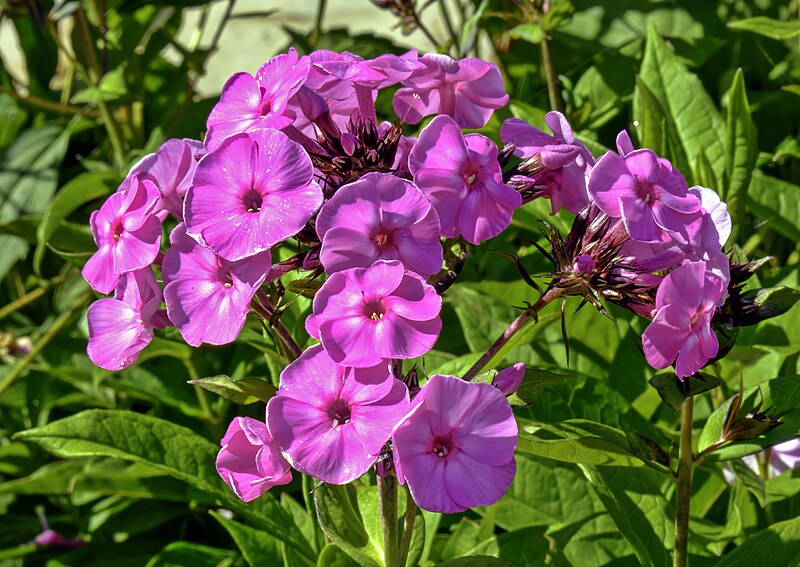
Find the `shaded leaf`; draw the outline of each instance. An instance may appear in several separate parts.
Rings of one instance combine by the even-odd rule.
[[[777,20],[762,16],[759,16],[727,23],[729,27],[733,29],[755,33],[767,37],[778,40],[788,40],[800,34],[800,21],[796,20],[785,21]]]
[[[314,499],[319,523],[326,536],[360,565],[368,567],[377,567],[381,565],[383,556],[381,549],[376,546],[369,536],[359,509],[357,490],[353,484],[339,486],[323,484],[314,491]]]
[[[795,565],[800,555],[800,517],[776,523],[765,529],[748,537],[743,543],[723,558],[717,563],[717,567],[751,567],[755,565]]]
[[[757,135],[756,129],[750,114],[750,108],[746,93],[743,73],[740,67],[734,76],[732,84],[728,92],[727,127],[727,154],[726,167],[728,183],[721,195],[727,203],[735,227],[743,220],[747,203],[747,192],[754,167],[758,156]]]
[[[283,559],[279,542],[268,534],[227,518],[219,513],[213,511],[209,513],[225,528],[241,551],[242,555],[251,567],[257,567],[261,565],[279,565],[283,563]],[[309,560],[308,565],[316,565]]]
[[[680,380],[674,372],[668,372],[655,375],[649,380],[649,384],[656,390],[663,401],[677,412],[680,407],[686,399],[700,394],[713,389],[721,385],[721,381],[717,378],[711,375],[704,373],[699,373],[685,380]]]
[[[219,375],[195,380],[190,380],[189,383],[199,386],[216,394],[236,404],[245,405],[260,401],[265,403],[274,396],[277,390],[270,382],[257,378],[245,378],[234,380],[224,375]]]

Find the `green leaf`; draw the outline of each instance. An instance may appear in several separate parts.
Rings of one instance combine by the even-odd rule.
[[[713,188],[716,189],[722,186],[716,177],[713,169],[704,151],[700,151],[697,155],[693,164],[692,170],[694,173],[694,178],[695,184],[709,188]]]
[[[184,567],[188,565],[195,567],[224,567],[231,565],[236,556],[233,551],[182,541],[177,541],[169,544],[149,561],[146,567]]]
[[[727,127],[727,153],[726,168],[728,183],[721,196],[727,203],[735,227],[744,219],[747,202],[747,192],[758,155],[757,136],[755,125],[750,114],[750,108],[747,98],[743,73],[740,67],[734,76],[732,84],[728,92]]]
[[[359,567],[359,564],[352,559],[340,548],[333,544],[328,544],[323,549],[318,559],[317,566],[320,567]]]
[[[0,224],[8,223],[24,215],[41,215],[47,207],[57,186],[59,168],[67,149],[69,134],[62,126],[52,124],[23,131],[14,143],[6,149],[0,158]],[[4,276],[17,259],[24,257],[29,245],[18,237],[3,235],[0,239],[0,249],[4,250],[0,258],[0,279]]]
[[[559,374],[544,370],[530,368],[526,368],[523,382],[515,393],[509,397],[509,402],[513,405],[533,404],[539,396],[548,386],[557,381],[568,378],[574,378],[577,374]]]
[[[620,431],[608,426],[583,420],[570,420],[558,424],[544,425],[532,432],[520,432],[517,450],[528,454],[571,463],[601,466],[629,466],[634,467],[643,466],[644,462],[631,452],[624,434]]]
[[[639,76],[640,82],[645,85],[660,104],[674,129],[679,146],[674,149],[675,154],[667,156],[686,177],[690,174],[688,164],[694,163],[699,153],[704,152],[713,169],[716,179],[723,179],[726,152],[725,125],[717,109],[696,75],[688,71],[659,35],[654,25],[650,24],[647,29],[647,42]],[[643,120],[641,102],[634,99],[634,120]],[[686,163],[676,161],[686,155]]]
[[[100,84],[96,87],[89,87],[73,95],[70,102],[73,104],[96,104],[102,102],[117,100],[127,93],[124,74],[126,64],[124,64],[119,67],[111,71],[101,78]]]
[[[742,457],[762,450],[773,445],[798,437],[800,433],[800,400],[800,375],[789,375],[767,380],[754,387],[747,390],[742,394],[741,407],[737,416],[745,416],[753,410],[756,404],[760,404],[760,411],[774,417],[784,414],[780,419],[781,423],[771,431],[756,438],[726,444],[707,454],[709,458],[723,461]],[[722,440],[726,419],[735,397],[721,404],[707,419],[700,436],[698,444],[698,452],[704,452]]]
[[[796,561],[800,558],[800,517],[785,521],[776,523],[759,532],[748,536],[744,542],[721,560],[716,567],[751,567],[755,565],[797,565]]]
[[[359,509],[358,498],[358,492],[353,483],[341,486],[322,484],[314,493],[314,500],[320,525],[326,536],[359,564],[366,567],[381,567],[383,555],[381,549],[375,545],[369,536]]]
[[[19,107],[15,100],[8,93],[0,93],[0,151],[8,146],[16,139],[21,128],[25,123],[27,119],[27,113]]]
[[[488,0],[482,0],[480,5],[464,23],[462,27],[460,39],[461,55],[462,58],[466,57],[473,47],[476,39],[479,28],[479,24],[482,17],[488,4]]]
[[[800,493],[800,469],[792,469],[783,473],[778,476],[770,478],[765,482],[766,498],[766,504],[770,504],[791,498]]]
[[[495,557],[487,556],[481,556],[477,555],[473,556],[461,557],[436,564],[436,567],[511,567],[512,564]]]
[[[749,491],[755,496],[762,508],[765,506],[766,498],[766,488],[764,479],[756,472],[752,469],[741,459],[734,459],[729,462],[730,467],[737,478],[745,487]]]
[[[652,479],[649,471],[615,467],[600,469],[591,466],[581,465],[582,470],[617,526],[620,532],[631,545],[639,562],[644,566],[667,565],[672,563],[670,552],[673,548],[674,526],[673,520],[674,512],[657,485]]]
[[[49,205],[37,230],[37,246],[35,251],[33,263],[35,272],[39,272],[46,247],[62,221],[81,206],[95,199],[106,196],[114,191],[119,182],[119,178],[117,174],[109,172],[89,172],[78,176],[61,189]]]
[[[749,208],[768,226],[796,243],[800,243],[800,231],[797,221],[800,216],[800,187],[782,180],[768,176],[756,171],[752,176],[749,189],[747,193]]]
[[[257,378],[245,378],[234,380],[224,374],[197,380],[190,380],[189,383],[199,386],[220,396],[236,404],[245,405],[260,401],[265,403],[274,396],[277,390],[270,382]]]
[[[800,34],[800,21],[795,19],[788,21],[781,21],[762,16],[759,16],[727,23],[729,27],[733,29],[755,33],[767,37],[778,40],[788,40]]]
[[[541,25],[532,23],[520,24],[516,26],[509,31],[509,35],[514,39],[521,39],[533,44],[538,44],[545,40],[546,34]]]
[[[531,527],[498,535],[492,535],[467,552],[472,556],[479,555],[495,556],[511,565],[533,565],[541,561],[547,556],[550,545],[544,534],[545,529],[541,527]]]
[[[83,470],[84,462],[72,461],[45,464],[40,467],[29,476],[0,483],[0,494],[25,494],[56,495],[69,494],[73,478]]]
[[[283,563],[283,559],[279,542],[268,534],[229,519],[216,512],[212,511],[210,513],[225,529],[230,535],[240,550],[247,563],[252,567],[257,567],[261,565],[279,565]],[[316,565],[309,561],[308,565]]]
[[[88,410],[43,426],[17,433],[15,437],[39,446],[59,457],[72,459],[84,457],[105,456],[147,464],[221,500],[227,508],[241,515],[258,527],[265,530],[310,559],[314,559],[313,553],[289,515],[285,513],[271,494],[265,494],[256,502],[245,505],[233,495],[216,472],[215,461],[219,447],[188,429],[154,417],[123,410]]]
[[[650,385],[655,388],[662,400],[676,412],[686,399],[711,390],[721,385],[721,381],[717,378],[711,375],[704,373],[700,373],[686,380],[680,380],[674,372],[668,372],[655,375],[649,381]]]

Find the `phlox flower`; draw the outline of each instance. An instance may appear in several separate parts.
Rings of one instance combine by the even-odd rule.
[[[697,196],[689,193],[684,178],[667,160],[659,158],[651,149],[632,150],[623,157],[609,151],[598,160],[589,177],[588,190],[592,199],[602,211],[614,218],[622,218],[629,235],[636,240],[650,243],[669,242],[676,239],[686,243],[695,236],[700,224],[701,201]]]
[[[791,440],[781,443],[772,447],[770,453],[770,464],[776,474],[781,474],[786,471],[794,469],[800,465],[800,438],[796,438]]]
[[[366,268],[351,268],[332,274],[314,296],[313,313],[306,319],[306,328],[311,336],[320,340],[324,348],[335,362],[353,367],[370,367],[392,358],[401,359],[415,358],[429,351],[437,339],[442,325],[439,315],[441,308],[441,297],[418,275],[405,269],[399,261],[378,260]]]
[[[407,483],[415,502],[425,510],[443,513],[456,513],[475,506],[491,505],[500,499],[510,486],[516,471],[514,453],[517,443],[518,428],[511,408],[503,393],[490,384],[467,382],[451,376],[434,375],[421,389],[412,402],[408,412],[392,434],[394,458],[397,475],[401,484]]]
[[[160,308],[162,301],[162,293],[150,267],[123,274],[112,298],[104,298],[94,302],[88,309],[87,318],[89,337],[87,353],[94,364],[105,369],[115,371],[129,366],[136,360],[138,353],[152,341],[154,328],[164,328],[168,323],[166,315]]]
[[[273,487],[287,484],[293,480],[290,465],[282,455],[278,446],[272,438],[264,422],[248,417],[236,417],[230,424],[220,443],[222,447],[216,459],[216,469],[220,475],[236,496],[246,503],[257,498]]]
[[[270,433],[281,447],[286,457],[295,469],[331,484],[345,484],[363,475],[376,460],[391,434],[393,427],[405,415],[408,405],[408,392],[404,384],[390,375],[388,364],[358,369],[337,364],[319,344],[308,349],[281,372],[279,392],[268,402],[267,421]]]
[[[659,370],[674,363],[677,376],[682,379],[695,373],[717,354],[719,345],[716,336],[711,328],[711,320],[717,305],[726,287],[725,282],[707,270],[706,261],[686,263],[670,272],[661,283],[656,293],[655,317],[642,336],[643,349],[648,363]]]
[[[288,101],[303,85],[309,73],[310,61],[308,57],[299,57],[294,49],[290,48],[288,53],[278,55],[263,64],[255,76],[245,72],[237,73],[230,77],[223,87],[220,99],[208,117],[205,141],[206,146],[210,151],[218,148],[224,139],[235,134],[265,128],[281,129],[292,124],[295,117],[286,110]]]
[[[194,238],[208,246],[223,258],[233,261],[257,254],[297,233],[322,204],[323,196],[319,185],[314,181],[311,160],[302,147],[277,130],[265,129],[229,137],[198,163],[192,186],[187,193],[184,205],[184,215],[187,232]]]
[[[170,320],[177,327],[188,344],[196,347],[203,343],[218,345],[229,343],[236,339],[243,326],[253,296],[265,279],[271,265],[270,252],[266,251],[236,262],[226,261],[188,236],[184,224],[179,224],[170,235],[171,246],[165,256],[162,268],[165,285],[164,295]]]
[[[416,124],[425,116],[436,114],[451,116],[459,126],[465,128],[481,128],[487,123],[493,111],[506,105],[509,98],[504,89],[503,79],[496,65],[479,59],[471,58],[455,60],[446,55],[428,53],[419,58],[419,62],[424,63],[424,68],[415,71],[407,78],[402,81],[403,87],[396,92],[393,99],[393,108],[398,117],[410,124]]]
[[[205,148],[201,142],[189,139],[169,139],[154,153],[148,154],[132,167],[127,177],[119,187],[118,191],[128,190],[133,176],[141,174],[144,179],[150,179],[160,191],[161,199],[157,212],[166,211],[174,216],[178,221],[182,221],[183,198],[191,185],[198,158],[205,153]]]
[[[516,392],[524,380],[526,367],[524,362],[518,362],[498,372],[492,381],[492,385],[499,389],[504,395],[509,396]]]
[[[575,215],[590,201],[585,183],[595,161],[591,154],[580,141],[576,139],[570,126],[563,114],[552,110],[544,117],[553,134],[549,135],[519,119],[511,118],[504,121],[500,131],[502,142],[516,145],[515,155],[527,160],[536,160],[536,166],[541,170],[532,175],[537,191],[551,200],[552,215],[563,207]]]
[[[410,182],[387,173],[369,173],[355,182],[342,186],[321,209],[316,220],[316,230],[322,243],[321,260],[328,273],[354,267],[368,267],[377,259],[400,260],[406,268],[426,277],[438,272],[442,268],[443,254],[439,238],[440,229],[437,212],[421,191]]]
[[[497,147],[491,140],[479,134],[463,135],[459,127],[453,119],[447,116],[437,116],[421,132],[409,155],[409,168],[416,184],[430,200],[439,214],[442,235],[448,237],[463,235],[466,240],[475,244],[498,235],[509,225],[514,210],[522,204],[521,196],[513,189],[503,183],[502,172],[497,159]]]
[[[121,274],[145,268],[153,262],[158,254],[162,231],[160,220],[154,213],[160,199],[160,193],[152,181],[137,175],[130,180],[130,189],[112,194],[98,211],[93,212],[90,218],[91,228],[98,251],[89,258],[82,271],[82,275],[95,290],[101,293],[109,293],[116,287]]]

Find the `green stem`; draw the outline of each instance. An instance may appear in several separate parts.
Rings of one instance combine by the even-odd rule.
[[[681,407],[679,458],[677,476],[674,567],[686,567],[688,556],[688,543],[692,477],[694,468],[694,459],[692,447],[693,407],[693,398],[689,397]]]
[[[91,295],[90,291],[81,296],[70,310],[63,312],[43,334],[31,349],[6,376],[0,383],[0,396],[13,385],[15,381],[21,377],[24,371],[59,332],[70,323],[74,316],[84,308],[86,302]]]
[[[75,276],[79,272],[72,272],[68,274],[54,278],[44,285],[29,292],[8,304],[0,308],[0,320],[44,295],[49,289]]]
[[[404,524],[400,549],[398,560],[398,567],[405,567],[410,548],[414,527],[417,508],[416,504],[406,485],[406,509],[404,517]]]
[[[553,110],[560,111],[561,107],[558,90],[558,81],[554,66],[550,38],[546,34],[540,45],[541,49],[542,59],[548,91],[551,109]],[[542,17],[550,10],[550,0],[544,0],[542,12]]]
[[[309,37],[309,45],[313,50],[316,46],[322,33],[322,26],[327,3],[327,0],[318,0],[318,6],[315,20],[315,24],[311,34]]]
[[[532,321],[537,320],[539,311],[552,301],[563,296],[565,292],[562,288],[549,287],[545,292],[533,306],[527,309],[514,321],[509,326],[495,341],[489,348],[463,376],[464,380],[469,381],[473,379],[494,357],[507,342],[519,331]]]
[[[439,5],[442,16],[446,27],[456,49],[457,55],[461,56],[460,44],[458,36],[453,26],[450,18],[449,13],[444,0],[440,0]]]
[[[397,514],[397,483],[396,478],[392,475],[388,475],[384,477],[378,477],[378,486],[380,498],[380,511],[383,540],[384,554],[384,567],[399,567],[398,529]]]

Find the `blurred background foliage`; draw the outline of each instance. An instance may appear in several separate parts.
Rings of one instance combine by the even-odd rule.
[[[157,337],[133,367],[115,374],[94,367],[87,358],[85,311],[94,296],[78,272],[94,249],[88,216],[115,189],[133,163],[173,136],[202,139],[206,118],[227,75],[240,70],[255,71],[260,63],[286,48],[347,50],[365,57],[415,48],[495,60],[505,76],[511,101],[483,130],[497,141],[501,120],[514,115],[542,128],[546,111],[560,108],[596,156],[623,130],[674,162],[691,182],[715,188],[729,203],[735,219],[737,253],[750,258],[772,256],[757,284],[797,286],[800,201],[800,27],[797,0],[617,0],[613,2],[498,0],[308,2],[308,8],[253,2],[181,0],[0,0],[0,290],[0,564],[114,565],[349,565],[350,560],[316,533],[301,480],[275,489],[249,509],[223,490],[209,467],[227,423],[235,414],[262,417],[263,405],[245,392],[227,399],[186,383],[211,375],[276,383],[286,358],[255,320],[233,346],[197,350],[186,346],[173,328]],[[493,555],[516,565],[664,565],[672,545],[672,483],[647,468],[603,467],[594,479],[566,459],[519,454],[519,474],[508,495],[495,507],[450,517],[426,513],[417,556],[421,566],[473,554]],[[567,419],[592,419],[627,432],[627,450],[669,454],[676,436],[677,416],[647,384],[652,375],[636,343],[643,326],[622,311],[612,310],[615,322],[568,302],[569,365],[555,307],[503,352],[505,364],[521,360],[540,371],[519,419],[555,425]],[[718,462],[705,462],[696,473],[692,506],[692,565],[752,565],[747,558],[769,556],[777,566],[796,561],[800,550],[800,478],[792,472],[766,480],[733,461],[739,482],[729,486]],[[485,248],[517,254],[529,274],[546,274],[552,267],[532,243],[547,245],[540,232],[550,204],[536,201],[517,211],[511,229],[471,255],[458,284],[445,295],[445,333],[424,362],[428,372],[458,373],[468,367],[535,295],[509,260]],[[711,370],[723,386],[697,398],[694,425],[699,432],[717,406],[734,392],[780,376],[797,376],[800,363],[800,308],[781,318],[743,329],[731,354]],[[179,452],[131,441],[126,451],[99,442],[70,452],[69,440],[49,440],[50,454],[13,436],[89,409],[123,409],[165,420],[194,432]],[[303,344],[310,301],[290,289],[285,300],[296,299],[282,319]],[[68,541],[49,546],[33,544],[44,519]],[[797,394],[774,385],[773,407],[800,405]],[[571,219],[561,213],[548,220],[565,234]],[[379,114],[391,119],[390,95],[378,99]],[[187,435],[180,427],[159,431],[162,439]],[[543,56],[552,58],[550,88]],[[614,504],[598,497],[598,482]],[[70,550],[73,538],[85,544]]]

